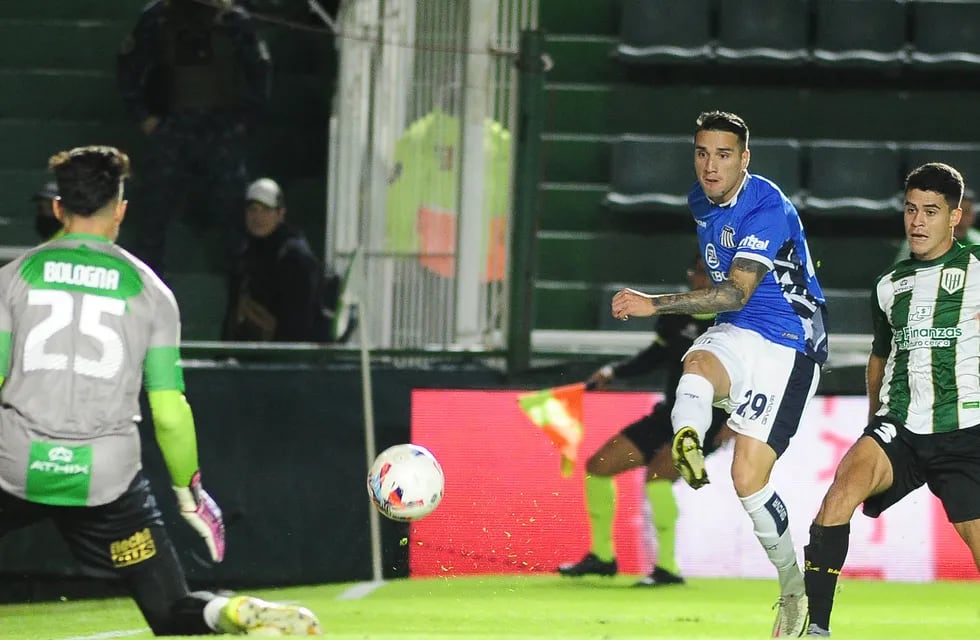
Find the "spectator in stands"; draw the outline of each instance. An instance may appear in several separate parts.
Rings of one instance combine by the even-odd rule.
[[[49,181],[44,184],[41,189],[34,194],[31,199],[35,204],[35,217],[34,228],[39,238],[42,242],[57,238],[63,235],[63,225],[55,216],[53,204],[59,197],[58,187],[56,181]]]
[[[228,300],[223,336],[227,340],[252,341],[331,341],[332,313],[336,306],[337,278],[327,278],[303,234],[285,222],[286,204],[282,189],[273,179],[263,178],[250,184],[246,192],[245,225],[247,237],[237,254],[229,280]]]
[[[964,192],[961,205],[962,213],[960,220],[953,229],[955,239],[963,244],[980,244],[980,230],[974,227],[976,216],[975,202],[976,198],[972,190],[966,188]],[[897,263],[910,257],[909,239],[905,238],[897,253],[893,262]]]
[[[221,223],[227,256],[231,256],[242,235],[240,212],[247,179],[245,141],[247,132],[255,125],[270,91],[270,57],[263,41],[257,36],[249,13],[231,0],[220,0],[223,8],[190,0],[156,0],[146,6],[131,34],[125,39],[118,56],[118,82],[125,105],[150,142],[147,155],[137,166],[143,190],[139,212],[141,224],[135,250],[159,275],[164,269],[166,228],[191,186],[203,188],[207,217]]]

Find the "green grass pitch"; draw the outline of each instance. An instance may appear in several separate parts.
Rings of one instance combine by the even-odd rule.
[[[771,609],[777,596],[775,580],[690,579],[688,585],[653,589],[632,587],[633,577],[571,579],[556,576],[498,577],[392,580],[370,590],[349,583],[255,592],[265,598],[301,603],[313,609],[323,621],[326,637],[355,640],[492,639],[547,638],[613,640],[640,638],[737,640],[768,637],[775,614]],[[832,625],[835,639],[975,639],[980,637],[980,582],[916,584],[842,580]],[[93,640],[152,637],[135,606],[126,598],[34,604],[0,605],[0,637],[4,640]]]

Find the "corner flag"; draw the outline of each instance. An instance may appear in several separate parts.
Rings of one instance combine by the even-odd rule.
[[[561,473],[563,477],[568,477],[572,474],[577,456],[579,446],[583,438],[582,409],[586,383],[576,383],[534,392],[525,393],[518,395],[518,403],[522,411],[532,423],[542,429],[561,454]]]

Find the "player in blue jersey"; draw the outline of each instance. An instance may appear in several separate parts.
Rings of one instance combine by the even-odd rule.
[[[697,181],[689,193],[689,206],[697,226],[699,245],[715,287],[677,294],[651,295],[625,288],[612,298],[612,315],[618,319],[659,314],[717,313],[716,323],[694,342],[684,358],[684,373],[678,384],[671,418],[675,434],[673,446],[674,461],[681,476],[695,489],[707,484],[702,443],[711,420],[712,403],[730,412],[729,425],[736,433],[731,473],[737,494],[754,525],[754,531],[778,573],[781,592],[773,637],[800,636],[806,627],[807,605],[803,580],[789,530],[787,509],[769,481],[776,459],[785,451],[818,384],[821,365],[827,358],[826,308],[797,210],[775,184],[761,176],[747,173],[750,159],[748,127],[742,118],[730,113],[715,111],[699,115],[695,136],[694,163]]]

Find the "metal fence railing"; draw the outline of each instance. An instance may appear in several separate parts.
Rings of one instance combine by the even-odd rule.
[[[331,120],[326,258],[341,271],[359,248],[364,258],[364,278],[360,301],[360,334],[375,348],[493,349],[502,346],[506,329],[507,241],[512,205],[513,135],[516,125],[516,71],[513,63],[521,30],[536,28],[537,0],[421,0],[415,1],[345,0],[338,15],[339,78]]]

